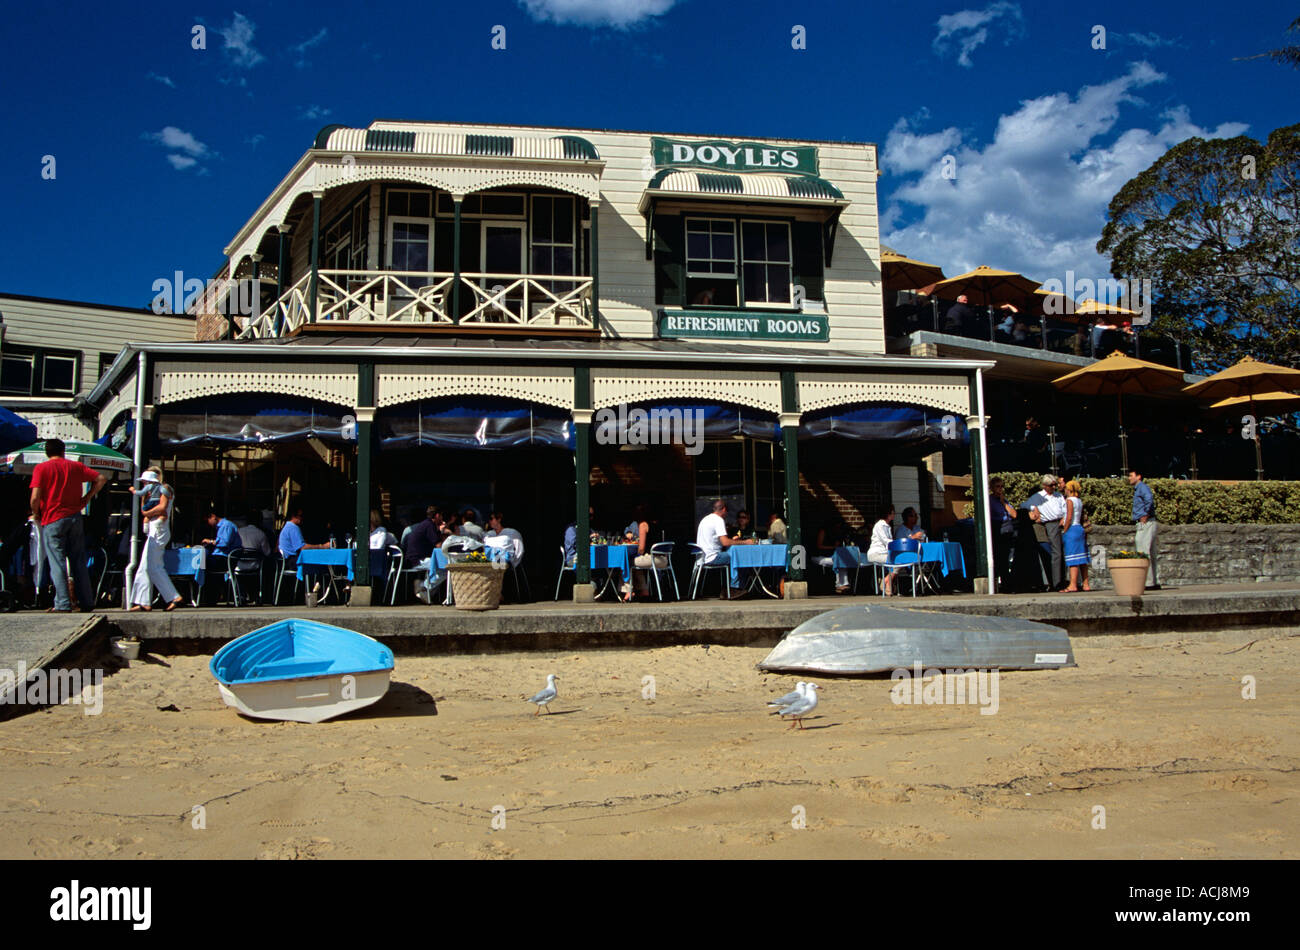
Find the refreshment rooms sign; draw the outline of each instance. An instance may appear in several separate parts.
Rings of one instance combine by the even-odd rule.
[[[812,146],[773,146],[756,142],[737,142],[720,140],[691,142],[657,137],[651,137],[653,159],[657,167],[672,166],[700,167],[723,172],[757,171],[788,172],[811,175],[818,175],[817,148]]]
[[[659,338],[680,338],[800,341],[823,342],[829,340],[829,326],[825,315],[794,312],[788,313],[760,313],[737,311],[689,311],[660,309],[658,321]]]

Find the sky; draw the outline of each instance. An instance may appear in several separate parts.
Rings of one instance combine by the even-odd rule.
[[[782,137],[873,142],[879,145],[882,242],[955,275],[983,263],[1043,280],[1109,276],[1109,265],[1095,250],[1111,196],[1170,147],[1187,138],[1247,134],[1263,141],[1272,129],[1300,121],[1300,73],[1266,60],[1236,60],[1295,41],[1285,28],[1300,15],[1300,0],[1065,2],[1057,0],[850,3],[696,0],[483,0],[459,4],[319,0],[313,3],[11,5],[0,44],[0,83],[6,102],[0,168],[6,237],[0,263],[0,292],[146,307],[158,278],[211,277],[223,264],[222,250],[328,123],[362,126],[381,118],[635,129],[725,137]]]

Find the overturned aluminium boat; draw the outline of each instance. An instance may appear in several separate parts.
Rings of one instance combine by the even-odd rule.
[[[226,703],[248,717],[318,723],[375,703],[387,692],[394,663],[392,651],[376,640],[348,629],[297,618],[280,621],[247,633],[222,647],[210,660],[210,670]]]
[[[862,674],[913,668],[918,662],[924,668],[998,669],[1003,670],[1057,668],[1076,665],[1068,636],[1064,629],[1041,623],[1010,618],[897,608],[880,605],[842,607],[816,616],[790,631],[759,665],[761,670],[839,674]]]

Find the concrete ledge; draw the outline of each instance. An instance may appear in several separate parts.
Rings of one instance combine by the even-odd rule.
[[[224,641],[280,619],[299,615],[341,625],[392,644],[399,653],[454,653],[590,647],[628,647],[707,643],[727,645],[771,645],[796,625],[823,612],[856,603],[881,603],[881,598],[857,596],[782,601],[769,599],[622,605],[614,602],[507,605],[496,611],[470,612],[438,607],[235,608],[184,609],[173,613],[112,613],[107,617],[120,633],[139,636],[154,653],[212,652]],[[1236,628],[1300,628],[1300,585],[1243,585],[1151,592],[1136,601],[1099,591],[1078,595],[1054,594],[978,596],[891,597],[890,606],[1031,619],[1061,626],[1073,636],[1203,631]]]

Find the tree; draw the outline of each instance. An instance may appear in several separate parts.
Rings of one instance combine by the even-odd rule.
[[[1245,57],[1236,57],[1240,60],[1249,60],[1263,58],[1268,58],[1285,65],[1289,65],[1295,68],[1300,68],[1300,45],[1294,45]],[[1300,18],[1296,18],[1288,28],[1287,32],[1300,32]]]
[[[1285,365],[1300,366],[1300,128],[1299,124],[1273,130],[1265,145],[1247,136],[1209,140],[1194,138],[1179,143],[1122,188],[1109,204],[1108,219],[1096,249],[1110,257],[1113,276],[1127,280],[1151,280],[1153,329],[1193,346],[1198,371],[1216,371],[1246,355]]]

